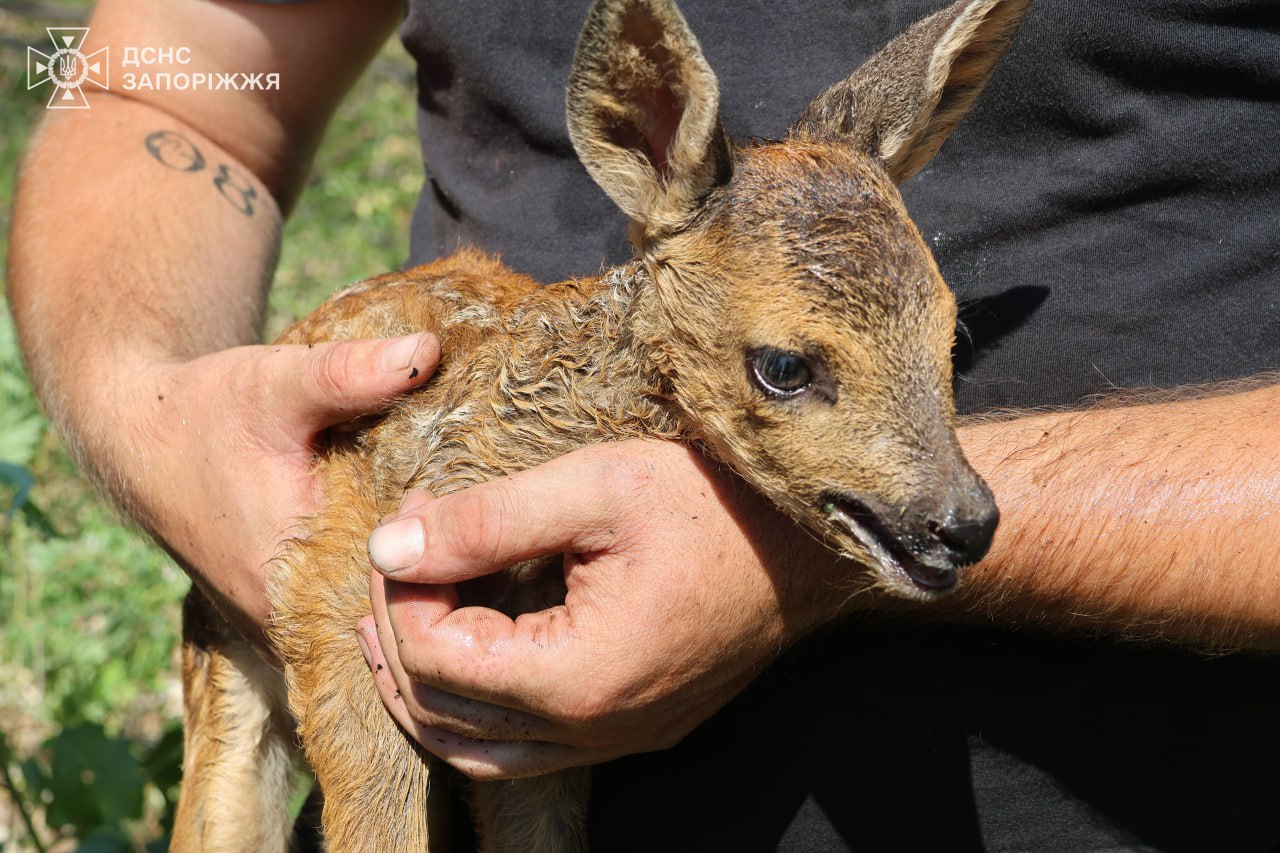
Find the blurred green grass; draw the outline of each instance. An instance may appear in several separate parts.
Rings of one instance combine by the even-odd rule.
[[[19,758],[35,753],[48,736],[81,723],[101,724],[109,734],[148,744],[157,740],[181,712],[177,657],[180,601],[188,582],[171,561],[142,535],[122,524],[96,497],[49,428],[24,377],[7,304],[0,301],[0,462],[28,470],[35,480],[28,500],[46,516],[55,536],[13,512],[15,483],[0,480],[0,729]],[[265,330],[268,340],[339,286],[400,265],[407,254],[409,217],[423,179],[413,115],[412,62],[393,38],[339,109],[319,152],[307,187],[287,225]],[[0,2],[0,254],[6,257],[15,172],[24,143],[43,110],[44,96],[26,90],[26,45],[44,47],[46,26],[76,25],[88,3],[82,0],[35,7]],[[27,850],[20,822],[4,809],[0,791],[0,849]]]

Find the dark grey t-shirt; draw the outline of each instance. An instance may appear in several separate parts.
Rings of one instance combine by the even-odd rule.
[[[1077,850],[1262,851],[1280,844],[1280,667],[1275,658],[1201,657],[1187,652],[985,629],[862,625],[853,620],[793,650],[724,711],[672,750],[616,761],[597,769],[590,821],[596,850]],[[1112,388],[1204,382],[1280,368],[1280,14],[1272,0],[1036,0],[1015,43],[981,102],[930,166],[901,189],[961,304],[967,331],[957,349],[961,410],[1069,403]],[[469,242],[501,253],[513,267],[551,281],[627,258],[622,218],[576,163],[564,129],[563,86],[587,0],[450,2],[412,1],[402,36],[420,64],[420,126],[429,181],[415,216],[412,261],[425,261]],[[869,0],[790,2],[683,0],[681,6],[722,81],[724,124],[733,137],[779,137],[808,99],[940,2]]]

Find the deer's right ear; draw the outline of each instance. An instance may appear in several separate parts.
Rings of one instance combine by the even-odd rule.
[[[987,83],[1013,37],[1030,0],[960,0],[906,30],[844,80],[830,87],[813,101],[791,128],[792,137],[846,142],[875,157],[896,182],[911,177],[930,160]]]
[[[590,174],[619,207],[651,235],[681,228],[695,214],[708,193],[731,176],[731,153],[719,119],[718,82],[689,27],[671,0],[596,0],[580,37],[568,86],[567,105],[569,134],[578,155]]]

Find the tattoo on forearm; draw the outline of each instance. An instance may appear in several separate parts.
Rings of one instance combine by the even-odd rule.
[[[157,131],[148,135],[145,140],[146,148],[153,158],[169,168],[182,172],[194,172],[202,170],[205,166],[205,158],[196,146],[182,135],[169,131]]]
[[[252,216],[254,211],[252,202],[256,196],[256,192],[253,187],[240,173],[224,164],[219,164],[216,177],[213,182],[220,194],[245,215]]]
[[[222,197],[237,210],[247,216],[253,216],[255,212],[254,201],[258,195],[251,182],[239,171],[223,163],[209,164],[198,147],[183,135],[172,131],[160,130],[146,136],[145,147],[151,157],[168,168],[179,172],[194,173],[205,171],[207,166],[213,171],[212,183]]]

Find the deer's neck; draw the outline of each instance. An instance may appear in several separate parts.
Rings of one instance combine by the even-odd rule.
[[[538,388],[543,402],[574,418],[591,420],[607,438],[641,435],[670,435],[680,431],[655,346],[653,316],[660,308],[648,273],[640,262],[633,262],[610,269],[595,279],[566,281],[543,289],[515,309],[511,318],[513,346],[507,349],[507,371]],[[529,385],[510,383],[498,390],[514,401],[523,397]]]

